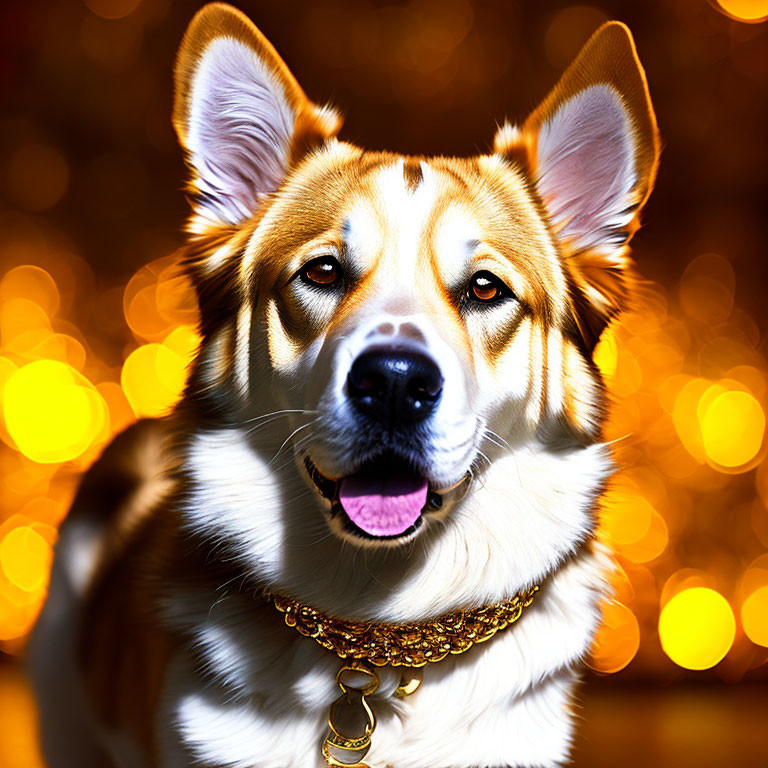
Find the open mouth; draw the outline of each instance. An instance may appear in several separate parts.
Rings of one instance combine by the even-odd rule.
[[[469,483],[469,476],[450,488],[439,491],[433,488],[427,478],[418,474],[411,465],[394,455],[383,454],[365,463],[356,473],[337,479],[329,478],[322,474],[308,456],[304,456],[304,465],[310,478],[321,495],[331,502],[330,517],[339,519],[347,532],[364,539],[387,540],[405,539],[417,531],[423,523],[423,515],[442,509],[446,493],[463,495]]]

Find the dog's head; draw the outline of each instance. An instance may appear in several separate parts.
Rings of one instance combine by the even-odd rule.
[[[604,327],[624,304],[631,278],[627,244],[652,185],[658,154],[656,127],[644,77],[628,30],[619,23],[608,23],[595,34],[543,104],[518,128],[506,124],[498,130],[492,153],[467,159],[410,157],[366,151],[335,138],[341,122],[334,110],[311,103],[269,43],[242,13],[216,3],[197,13],[178,56],[174,122],[191,170],[190,270],[199,292],[204,340],[186,399],[210,435],[192,450],[198,467],[219,461],[218,469],[200,469],[199,488],[216,476],[230,506],[205,519],[218,540],[237,535],[241,549],[259,550],[263,526],[283,531],[270,539],[275,546],[324,520],[337,537],[361,546],[393,549],[427,533],[443,531],[457,550],[473,548],[473,538],[502,538],[508,552],[536,549],[525,537],[553,525],[560,530],[557,546],[544,544],[542,562],[559,557],[589,532],[588,511],[607,470],[604,455],[587,468],[583,456],[597,456],[604,406],[601,379],[590,355]],[[484,507],[514,508],[516,498],[526,510],[506,523],[488,521]],[[270,493],[244,500],[243,477],[252,472]],[[552,512],[555,502],[567,509],[574,494],[579,512]],[[280,525],[268,518],[270,506],[279,507]],[[263,449],[264,434],[273,436],[270,451]],[[292,451],[295,461],[285,468],[284,453]],[[253,556],[261,564],[270,557],[260,550]],[[512,524],[520,541],[508,540]]]

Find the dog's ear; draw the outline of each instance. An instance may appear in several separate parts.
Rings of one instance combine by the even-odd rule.
[[[261,198],[277,189],[283,182],[290,167],[307,151],[335,134],[340,126],[340,117],[328,107],[318,107],[309,100],[270,43],[243,13],[223,3],[212,3],[202,8],[192,20],[182,41],[175,69],[175,96],[173,122],[191,170],[190,193],[197,217],[191,228],[203,231],[210,225],[236,225],[249,218],[257,208]]]
[[[630,277],[627,243],[638,226],[638,213],[653,187],[659,152],[658,132],[643,69],[639,61],[630,31],[622,23],[608,22],[595,32],[544,102],[530,116],[520,130],[504,125],[496,134],[494,150],[519,164],[528,172],[560,244],[571,283],[575,318],[587,346],[592,349],[607,322],[624,306]]]

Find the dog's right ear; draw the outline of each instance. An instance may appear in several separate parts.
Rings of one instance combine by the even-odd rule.
[[[223,226],[236,226],[251,217],[263,196],[275,191],[283,182],[291,166],[308,150],[336,134],[341,122],[338,114],[328,107],[320,107],[309,101],[285,64],[269,42],[243,13],[224,3],[212,3],[202,8],[192,20],[181,44],[175,70],[175,95],[173,122],[192,174],[189,189],[195,216],[190,225],[192,232],[201,233]]]

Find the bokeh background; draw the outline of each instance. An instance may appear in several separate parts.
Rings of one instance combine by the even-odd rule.
[[[540,101],[594,29],[609,18],[631,26],[649,81],[664,145],[658,180],[633,247],[644,279],[634,309],[607,332],[596,353],[615,402],[608,431],[623,469],[608,490],[600,534],[619,554],[615,599],[604,607],[605,620],[591,657],[583,729],[575,754],[578,765],[768,766],[766,685],[768,673],[768,462],[764,463],[768,376],[766,356],[768,75],[768,0],[606,0],[587,5],[553,0],[380,0],[240,0],[240,6],[270,38],[312,99],[333,102],[347,114],[342,137],[369,147],[423,154],[468,154],[489,149],[497,122],[522,119]],[[0,4],[0,618],[0,766],[39,768],[34,707],[20,670],[26,638],[44,598],[53,545],[79,478],[113,435],[139,416],[165,413],[177,399],[197,343],[195,302],[175,263],[187,207],[181,190],[184,169],[170,125],[172,60],[186,25],[201,3],[190,0],[7,0]]]

